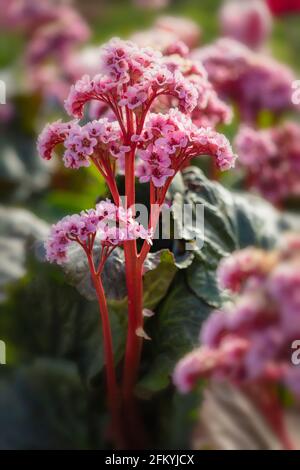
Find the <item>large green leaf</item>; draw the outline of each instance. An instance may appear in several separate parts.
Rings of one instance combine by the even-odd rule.
[[[176,258],[169,250],[164,249],[154,253],[149,253],[145,262],[144,269],[144,306],[149,309],[155,309],[158,304],[165,296],[177,270],[185,268],[191,264],[193,260],[193,254],[189,254]],[[102,280],[108,301],[109,305],[117,310],[126,314],[127,304],[127,295],[124,254],[122,249],[116,248],[105,263],[104,269],[102,275]],[[88,300],[96,300],[96,293],[92,281],[86,256],[82,248],[78,246],[74,246],[68,253],[68,261],[62,266],[69,282]],[[96,244],[94,248],[94,259],[96,264],[98,264],[101,247]]]
[[[144,373],[139,384],[138,393],[146,394],[161,390],[168,386],[174,366],[178,359],[198,344],[198,337],[202,323],[214,309],[219,308],[226,299],[225,294],[220,292],[216,280],[216,270],[221,258],[238,249],[251,245],[271,248],[277,243],[283,230],[291,229],[297,221],[280,213],[269,204],[253,196],[231,193],[216,182],[209,181],[197,167],[190,167],[183,172],[184,192],[173,191],[173,210],[175,222],[179,219],[184,204],[190,204],[195,218],[197,204],[204,205],[204,225],[195,226],[194,217],[181,232],[187,242],[197,237],[204,240],[203,248],[195,250],[192,264],[178,274],[168,290],[168,294],[160,304],[156,316],[148,321],[147,332],[152,339],[151,344],[146,344],[143,368]]]
[[[8,373],[1,373],[0,380],[0,449],[11,450],[26,449],[30,450],[47,449],[85,449],[89,447],[89,434],[88,403],[86,394],[83,388],[76,368],[70,362],[47,360],[38,360],[31,365],[22,367]]]
[[[86,256],[82,248],[78,245],[74,245],[68,252],[68,261],[62,266],[69,282],[77,288],[81,295],[82,295],[89,300],[96,300],[96,293],[92,281]],[[124,262],[124,255],[122,249],[116,248],[112,253],[106,262],[104,268],[102,275],[102,279],[107,299],[110,300],[122,300],[126,295],[126,282]],[[94,247],[94,260],[96,265],[98,264],[101,251],[100,245],[96,243]]]
[[[146,372],[139,384],[139,387],[144,394],[144,389],[154,392],[164,388],[169,384],[170,375],[176,362],[188,351],[194,347],[198,342],[199,331],[202,321],[207,317],[212,309],[192,292],[189,288],[186,281],[184,272],[180,271],[176,276],[168,295],[161,305],[155,317],[149,320],[147,331],[152,339],[151,343],[148,347]]]
[[[205,241],[203,255],[210,246],[218,253],[222,251],[227,254],[237,249],[252,245],[270,248],[277,242],[281,235],[282,231],[292,228],[294,224],[299,225],[299,221],[276,210],[271,204],[256,196],[246,193],[230,192],[218,183],[208,180],[198,167],[189,167],[183,173],[183,178],[186,190],[181,196],[181,204],[204,204],[204,235]]]
[[[168,250],[162,250],[158,252],[149,254],[145,262],[144,289],[144,307],[145,307],[153,311],[159,303],[165,296],[179,267],[182,268],[182,265],[177,263],[173,254]]]
[[[5,300],[8,286],[23,277],[26,273],[26,260],[28,251],[34,252],[39,242],[47,236],[49,228],[47,223],[40,219],[30,212],[24,209],[0,206],[0,250],[1,254],[0,275],[0,301]]]
[[[81,373],[88,382],[101,372],[104,362],[101,324],[98,305],[96,301],[90,302],[85,299],[73,288],[65,283],[57,268],[44,264],[34,262],[29,271],[29,278],[14,288],[8,302],[2,305],[0,317],[0,325],[1,337],[7,344],[8,363],[14,363],[20,361],[27,361],[36,357],[54,357],[70,359],[77,363]],[[125,336],[125,317],[120,315],[112,308],[110,312],[110,316],[116,360],[117,363],[123,355]]]

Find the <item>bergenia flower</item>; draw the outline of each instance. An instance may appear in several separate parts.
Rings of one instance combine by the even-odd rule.
[[[287,122],[279,126],[273,128],[262,130],[256,130],[245,126],[241,128],[235,139],[235,147],[239,155],[239,160],[241,167],[246,171],[246,180],[249,188],[255,190],[271,202],[281,207],[288,199],[299,198],[300,194],[300,128],[299,124],[291,122]]]
[[[106,200],[97,204],[95,209],[90,209],[77,214],[65,217],[56,224],[52,226],[50,235],[46,243],[46,256],[48,261],[61,264],[67,261],[68,257],[68,250],[73,243],[77,243],[92,252],[92,248],[95,241],[99,242],[102,247],[106,247],[110,249],[109,254],[116,247],[121,245],[126,241],[140,238],[145,240],[151,245],[152,232],[145,228],[134,219],[131,212],[116,206],[110,201]]]
[[[145,47],[139,47],[132,42],[113,39],[100,50],[99,74],[92,77],[85,75],[71,87],[65,106],[71,120],[65,123],[60,121],[47,125],[38,138],[38,149],[42,158],[49,160],[55,151],[63,150],[63,160],[66,167],[79,168],[93,163],[104,178],[110,190],[114,203],[106,201],[83,213],[66,217],[53,227],[47,246],[47,258],[61,264],[67,260],[69,244],[78,242],[86,253],[92,280],[96,290],[102,320],[109,403],[112,417],[115,439],[119,438],[122,427],[120,423],[122,411],[132,409],[134,386],[137,380],[142,342],[147,336],[143,328],[143,268],[167,193],[175,174],[188,164],[190,159],[204,155],[213,157],[218,168],[226,170],[234,166],[235,156],[227,139],[208,126],[201,127],[193,121],[193,111],[197,109],[197,122],[202,121],[201,111],[209,105],[209,111],[203,119],[205,123],[225,120],[226,110],[214,94],[203,67],[179,56],[164,56],[158,51]],[[128,334],[124,363],[123,392],[124,404],[120,399],[115,369],[108,311],[101,276],[101,270],[106,259],[114,248],[120,245],[124,246],[125,269],[128,298]],[[135,175],[143,183],[150,183],[150,212],[146,229],[135,220]],[[116,169],[125,174],[125,201],[121,199],[116,180]],[[84,113],[89,103],[97,106],[98,119],[90,121]],[[96,267],[93,252],[94,241],[99,241],[102,247],[100,265]],[[141,249],[136,242],[137,237],[142,239]]]
[[[294,12],[299,12],[300,10],[300,0],[267,0],[269,7],[274,15],[277,15],[290,14]]]
[[[188,115],[196,106],[200,114],[200,107],[205,105],[208,96],[211,100],[211,88],[205,77],[205,72],[189,63],[193,79],[184,75],[176,68],[172,70],[160,54],[149,49],[139,49],[132,43],[113,39],[102,51],[102,68],[105,72],[92,78],[85,76],[72,87],[66,102],[66,109],[73,117],[82,117],[85,104],[92,100],[96,100],[109,106],[117,120],[112,121],[105,117],[81,126],[76,120],[65,123],[58,122],[47,126],[39,137],[38,146],[40,155],[48,160],[57,144],[63,144],[65,151],[63,159],[66,166],[72,168],[87,166],[92,162],[100,169],[103,175],[110,174],[115,163],[119,158],[121,171],[124,167],[124,158],[130,150],[130,144],[134,143],[138,154],[144,162],[142,176],[138,173],[141,182],[151,181],[157,189],[170,183],[172,177],[192,158],[203,155],[211,155],[215,157],[216,165],[222,170],[227,170],[234,165],[235,157],[227,140],[224,136],[206,127],[197,127]],[[158,114],[152,113],[145,116],[145,112],[158,96],[175,97],[181,111],[172,108],[167,114]],[[126,114],[126,108],[136,114],[136,122],[131,123],[131,143],[125,130],[128,125]]]
[[[253,49],[258,49],[263,45],[271,34],[272,24],[272,17],[269,8],[264,0],[226,0],[222,6],[220,12],[220,21],[221,31],[224,36],[230,37],[243,43]]]
[[[73,81],[81,76],[84,70],[77,54],[77,48],[90,37],[90,31],[88,25],[72,5],[62,0],[55,1],[51,0],[0,0],[1,14],[0,25],[3,29],[19,33],[24,36],[24,51],[22,55],[26,82],[31,91],[40,91],[44,96],[62,100],[66,93],[68,88]]]
[[[228,38],[221,38],[212,44],[192,51],[191,58],[203,64],[208,73],[208,77],[220,97],[236,104],[239,110],[242,120],[248,123],[256,123],[262,110],[267,110],[277,116],[283,112],[296,109],[291,100],[291,90],[292,84],[296,77],[290,68],[278,62],[266,55],[254,52],[239,42]]]
[[[298,401],[300,397],[300,380],[299,367],[292,364],[291,357],[291,345],[300,335],[300,235],[292,235],[283,240],[281,248],[268,252],[252,247],[233,254],[222,261],[218,273],[220,286],[234,292],[236,296],[232,303],[213,313],[203,325],[200,336],[201,346],[179,361],[174,372],[174,381],[179,390],[184,393],[190,391],[202,377],[214,381],[228,381],[256,400],[260,404],[260,399],[266,392],[272,394],[275,386],[284,386]]]

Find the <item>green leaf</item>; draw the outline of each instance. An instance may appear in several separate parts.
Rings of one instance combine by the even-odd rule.
[[[98,305],[96,301],[90,302],[83,298],[75,289],[64,282],[63,276],[60,276],[59,268],[34,262],[30,269],[28,280],[15,287],[9,300],[0,310],[0,325],[1,337],[7,344],[7,363],[32,360],[36,357],[53,357],[72,360],[77,364],[81,374],[89,385],[100,373],[104,366],[102,331]],[[120,314],[114,308],[110,308],[110,317],[116,361],[117,362],[123,357],[126,325],[126,316]]]
[[[15,133],[17,125],[15,122],[11,129],[1,134],[0,143],[0,184],[1,188],[0,193],[4,200],[22,201],[33,194],[42,190],[49,185],[51,176],[51,171],[48,165],[37,155],[36,142],[36,137],[23,131],[18,128],[18,139]],[[30,109],[32,103],[30,101]]]
[[[68,252],[68,261],[63,265],[63,269],[70,284],[76,287],[79,293],[89,300],[96,300],[96,293],[92,281],[86,255],[83,250],[79,245],[75,244]],[[123,252],[120,248],[116,248],[112,253],[106,262],[104,268],[102,275],[102,279],[107,299],[110,300],[122,300],[126,295],[126,280],[125,273],[124,256]],[[93,252],[95,265],[99,263],[101,248],[99,244],[95,243]]]
[[[173,254],[168,250],[162,250],[158,252],[149,254],[145,263],[145,268],[146,272],[144,276],[144,307],[153,310],[164,297],[166,294],[177,271]]]
[[[34,250],[39,242],[47,236],[49,228],[47,224],[42,220],[38,218],[28,211],[24,209],[15,208],[11,207],[7,208],[0,206],[0,247],[1,253],[0,276],[0,302],[5,300],[7,295],[7,290],[10,285],[23,277],[26,273],[26,252]]]
[[[192,263],[193,258],[193,254],[188,254],[179,256],[177,261],[173,255],[169,250],[165,249],[155,253],[149,253],[145,262],[144,269],[144,306],[149,309],[154,309],[165,295],[178,269],[183,269]],[[102,279],[109,305],[118,310],[122,311],[126,315],[127,303],[127,295],[124,257],[123,250],[116,248],[106,262],[103,270]],[[96,300],[96,293],[91,278],[88,263],[84,252],[81,247],[76,245],[69,250],[68,257],[68,261],[62,266],[69,282],[88,300]],[[94,255],[95,263],[97,264],[101,250],[100,246],[96,244],[94,248]]]
[[[141,394],[146,390],[152,393],[160,390],[164,388],[169,384],[170,376],[177,361],[187,352],[197,345],[200,328],[202,323],[207,317],[212,309],[193,293],[189,289],[185,279],[184,271],[180,271],[177,275],[167,296],[162,303],[158,310],[157,315],[148,321],[147,331],[152,339],[151,344],[148,345],[147,356],[147,363],[146,372],[139,383],[138,387]]]
[[[37,360],[31,365],[19,368],[9,373],[1,374],[0,383],[0,419],[1,423],[0,438],[0,449],[11,450],[25,449],[29,450],[48,449],[85,449],[89,447],[89,428],[87,396],[83,388],[76,368],[69,362],[46,360]]]
[[[292,223],[286,216],[275,209],[271,204],[256,196],[246,193],[230,192],[217,183],[208,180],[197,167],[189,167],[183,173],[183,179],[187,190],[182,197],[182,203],[195,205],[196,204],[204,204],[204,234],[205,242],[203,250],[204,255],[208,247],[212,249],[218,254],[227,254],[237,249],[252,245],[270,248],[274,246],[281,236],[282,231],[292,228]]]
[[[144,396],[162,390],[168,386],[173,369],[177,361],[186,353],[198,345],[198,338],[202,323],[214,309],[221,307],[226,298],[225,294],[219,291],[216,279],[216,270],[221,258],[238,249],[251,245],[269,248],[273,247],[280,238],[282,231],[293,228],[295,221],[278,212],[269,204],[255,197],[238,193],[231,193],[216,182],[209,181],[197,167],[191,167],[182,172],[186,191],[174,193],[173,206],[174,219],[178,221],[184,204],[190,204],[194,216],[181,233],[186,242],[196,237],[204,239],[203,247],[194,251],[191,264],[177,274],[164,299],[160,304],[155,317],[147,322],[147,332],[152,339],[152,343],[145,346],[144,353],[143,375],[138,386],[138,393]],[[197,204],[204,205],[204,226],[195,227],[194,220]]]
[[[186,273],[186,277],[187,283],[189,287],[195,295],[212,307],[216,308],[220,307],[223,301],[222,295],[218,287],[216,277],[216,267],[210,265],[205,261],[201,260],[202,257],[196,256],[194,261],[192,265],[187,269]]]

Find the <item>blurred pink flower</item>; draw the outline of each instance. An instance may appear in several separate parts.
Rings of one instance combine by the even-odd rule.
[[[299,123],[287,122],[279,126],[264,130],[257,130],[243,126],[235,138],[235,147],[240,158],[239,159],[240,164],[246,172],[248,187],[254,189],[273,203],[282,206],[288,198],[300,198],[300,127]]]
[[[175,34],[179,40],[183,41],[189,48],[194,48],[199,44],[201,37],[201,29],[199,25],[190,18],[171,16],[162,16],[158,17],[154,25],[154,27],[160,30]]]
[[[224,3],[220,11],[220,19],[221,31],[224,36],[228,36],[245,44],[250,48],[257,49],[263,45],[270,36],[272,27],[272,16],[264,0],[227,0]]]
[[[208,73],[208,78],[221,98],[234,102],[238,107],[242,121],[252,123],[257,121],[262,111],[268,110],[276,116],[286,111],[296,109],[291,100],[291,89],[295,76],[291,69],[269,57],[262,54],[255,53],[239,42],[228,38],[222,38],[208,46],[192,51],[191,58],[203,64]]]
[[[209,378],[213,380],[227,380],[240,387],[264,386],[272,383],[283,385],[300,400],[300,377],[296,367],[291,362],[291,346],[293,341],[300,338],[300,235],[293,236],[295,250],[290,247],[288,258],[286,249],[280,248],[269,252],[253,248],[249,248],[233,254],[221,264],[218,274],[221,279],[221,285],[240,293],[231,303],[211,315],[203,325],[200,338],[201,347],[190,353],[177,364],[174,374],[174,381],[181,392],[189,392],[201,378]]]
[[[90,35],[90,30],[86,23],[71,5],[62,0],[8,0],[0,0],[2,15],[0,21],[1,26],[5,29],[23,34],[25,47],[22,60],[25,70],[25,79],[27,87],[31,92],[39,91],[47,98],[56,98],[62,101],[70,84],[84,72],[80,65],[80,61],[77,57],[77,47],[87,40]]]

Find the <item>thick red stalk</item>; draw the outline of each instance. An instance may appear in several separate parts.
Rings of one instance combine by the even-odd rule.
[[[143,303],[142,267],[139,262],[137,251],[136,241],[132,240],[124,243],[125,262],[128,300],[128,327],[125,356],[123,384],[123,393],[125,404],[131,407],[133,401],[134,387],[137,379],[142,347],[142,338],[137,335],[137,330],[143,327],[143,317],[142,313]],[[134,132],[133,112],[127,109],[128,144],[131,144],[131,150],[126,157],[125,170],[125,188],[126,204],[128,208],[131,208],[134,214],[135,202],[135,147],[130,143],[131,136]]]
[[[265,388],[264,386],[254,390],[249,389],[246,393],[258,408],[273,431],[281,443],[284,450],[295,450],[295,447],[289,435],[285,421],[283,406],[278,398],[276,390],[272,387],[266,386]]]
[[[143,290],[142,269],[139,263],[136,255],[135,248],[131,242],[127,242],[125,247],[125,254],[126,272],[128,296],[128,329],[126,347],[124,368],[123,391],[125,401],[131,401],[133,394],[135,384],[137,379],[142,347],[142,338],[136,333],[143,328],[143,317],[142,313],[143,303]]]
[[[112,420],[112,430],[115,441],[120,448],[123,447],[123,442],[121,430],[122,429],[120,419],[120,399],[115,370],[113,348],[113,344],[109,318],[109,314],[104,290],[101,279],[101,274],[97,274],[95,268],[92,256],[92,254],[87,253],[90,271],[92,279],[96,292],[100,313],[102,325],[104,351],[107,389],[107,398]]]

